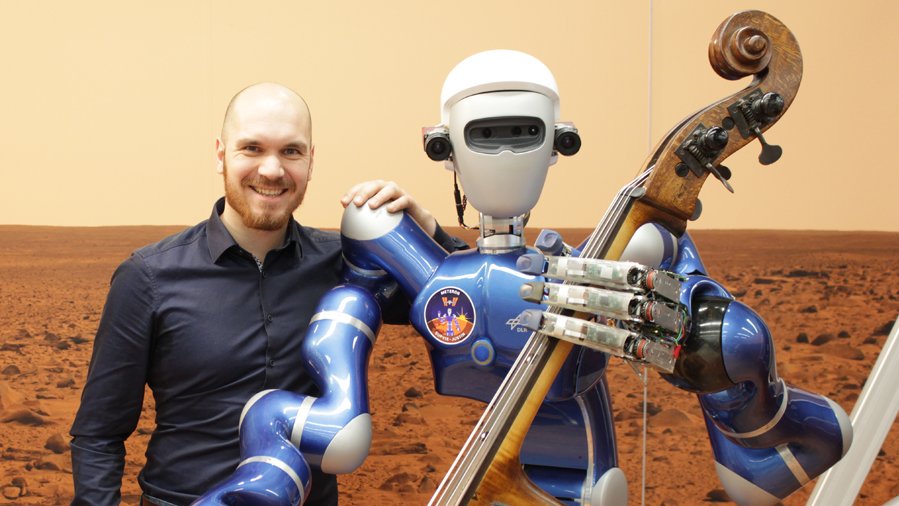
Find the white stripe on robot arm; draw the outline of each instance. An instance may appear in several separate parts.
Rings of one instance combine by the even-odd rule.
[[[242,425],[245,416],[256,402],[266,395],[276,390],[274,389],[268,389],[259,392],[255,394],[248,400],[243,409],[240,416],[239,421],[239,430]]]
[[[310,325],[317,321],[324,320],[328,320],[349,325],[359,330],[367,336],[370,342],[374,345],[377,337],[372,329],[362,321],[348,314],[337,311],[322,311],[313,316],[313,317],[310,321]]]
[[[764,425],[754,430],[741,433],[731,432],[723,429],[716,424],[716,429],[724,435],[734,439],[745,439],[757,437],[763,435],[772,429],[782,418],[786,411],[789,401],[789,389],[786,385],[783,379],[779,379],[783,393],[781,403],[775,415]]]
[[[264,463],[277,468],[289,476],[299,490],[300,496],[299,504],[304,503],[306,492],[306,484],[303,483],[301,479],[286,463],[279,459],[273,457],[263,456],[255,456],[244,460],[236,466],[238,469],[246,464],[255,463]],[[306,464],[307,469],[307,473],[309,473],[308,464]]]
[[[311,396],[307,396],[298,408],[296,417],[291,431],[290,442],[299,449],[301,441],[304,427],[308,418],[316,398]]]

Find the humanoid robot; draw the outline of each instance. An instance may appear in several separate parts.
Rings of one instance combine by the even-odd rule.
[[[248,402],[240,421],[242,462],[233,476],[200,498],[197,504],[293,504],[302,503],[309,488],[309,464],[331,473],[350,473],[366,458],[372,434],[366,383],[367,359],[380,327],[380,304],[399,288],[412,302],[409,320],[427,342],[437,393],[489,401],[533,329],[562,338],[602,344],[576,347],[562,368],[531,427],[519,457],[530,479],[564,504],[627,505],[626,479],[619,468],[605,368],[610,354],[652,366],[677,387],[698,394],[723,487],[738,504],[774,504],[834,464],[848,450],[852,428],[843,410],[827,398],[788,385],[777,376],[771,335],[760,317],[708,277],[688,233],[676,238],[660,226],[645,225],[634,236],[619,262],[582,259],[553,232],[542,232],[534,249],[526,246],[523,233],[527,217],[539,198],[549,168],[560,155],[576,154],[581,142],[573,125],[559,122],[559,96],[553,75],[538,59],[524,53],[503,50],[477,53],[452,69],[443,86],[441,125],[423,130],[425,149],[430,159],[441,160],[460,180],[468,202],[480,213],[480,234],[476,249],[447,254],[409,216],[349,205],[340,226],[347,265],[346,282],[324,297],[305,337],[304,356],[323,394],[319,399],[276,390],[261,392]],[[545,311],[548,305],[560,305],[619,322],[618,326]]]

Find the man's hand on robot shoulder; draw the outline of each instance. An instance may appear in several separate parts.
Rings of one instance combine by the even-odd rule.
[[[532,281],[522,285],[520,295],[524,300],[570,311],[564,313],[536,310],[525,310],[519,317],[522,324],[533,330],[631,360],[645,363],[670,372],[673,367],[689,326],[686,308],[680,304],[682,277],[672,273],[651,268],[638,263],[562,256],[545,256],[535,252],[518,258],[518,267],[522,272],[546,277],[546,281]]]
[[[359,208],[367,202],[370,209],[377,209],[382,206],[386,206],[386,210],[392,213],[405,210],[429,235],[433,236],[436,230],[437,224],[436,220],[430,212],[417,203],[415,199],[393,181],[372,180],[357,184],[351,187],[340,200],[341,204],[345,208],[352,203]]]

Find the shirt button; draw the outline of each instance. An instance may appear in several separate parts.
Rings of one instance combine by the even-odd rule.
[[[268,362],[268,366],[270,367],[274,367],[275,363],[273,359],[270,359]]]
[[[273,318],[271,314],[267,314],[265,317],[266,321],[270,323],[271,321],[272,323]]]

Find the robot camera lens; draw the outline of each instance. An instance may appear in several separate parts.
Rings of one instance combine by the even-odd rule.
[[[482,136],[485,138],[489,138],[492,137],[492,130],[489,128],[483,128],[482,132]]]
[[[425,151],[429,158],[434,161],[441,161],[446,160],[449,158],[451,151],[451,145],[447,137],[440,135],[434,135],[427,139],[425,145]]]
[[[564,156],[570,156],[576,154],[579,150],[581,146],[581,140],[577,132],[571,129],[557,130],[554,149]]]
[[[528,127],[528,134],[532,136],[534,136],[538,135],[539,131],[538,127],[534,125],[532,125]]]

